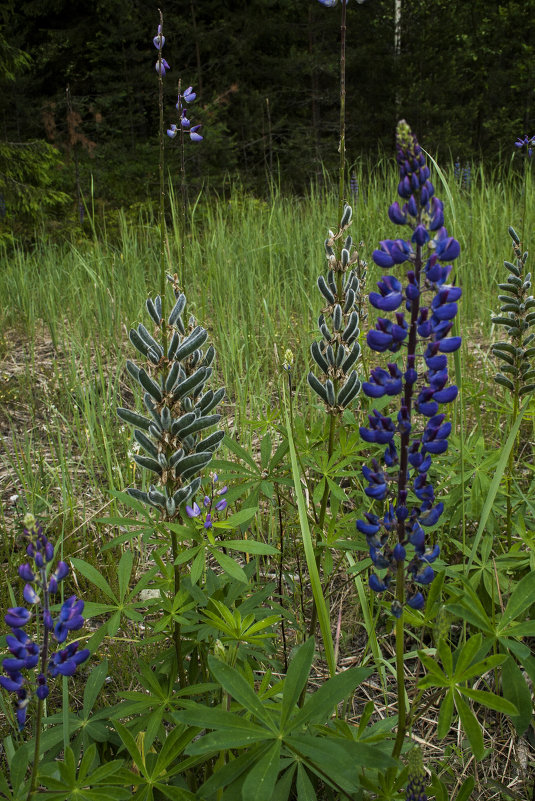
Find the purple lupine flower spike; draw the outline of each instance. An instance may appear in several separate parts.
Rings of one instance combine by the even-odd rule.
[[[33,614],[25,607],[15,607],[8,609],[5,620],[11,629],[11,634],[6,636],[6,643],[11,655],[2,660],[2,669],[5,675],[0,676],[0,686],[9,692],[16,693],[16,717],[20,730],[24,727],[30,702],[34,692],[40,703],[49,695],[48,677],[61,673],[72,676],[78,666],[91,655],[87,649],[78,651],[78,643],[71,643],[67,648],[50,655],[50,631],[58,642],[64,642],[69,631],[80,629],[84,622],[82,615],[84,603],[73,596],[64,603],[55,623],[49,608],[49,596],[56,591],[60,582],[68,575],[69,569],[65,561],[59,561],[54,572],[48,578],[49,564],[54,556],[54,548],[32,515],[28,514],[24,519],[25,527],[24,532],[28,542],[26,551],[35,564],[25,563],[18,568],[19,575],[26,583],[23,590],[24,601],[37,607]],[[41,645],[33,641],[24,628],[38,615],[43,621],[43,640]],[[39,665],[40,671],[36,677],[25,675],[24,671],[34,671]]]
[[[424,598],[419,588],[430,583],[435,576],[431,565],[439,556],[438,545],[426,552],[424,529],[437,525],[445,505],[436,501],[434,489],[428,478],[433,458],[447,450],[451,426],[439,407],[453,401],[458,393],[457,385],[449,383],[447,354],[460,348],[460,337],[450,335],[462,290],[448,282],[453,260],[459,256],[460,244],[444,228],[443,203],[435,196],[425,155],[407,124],[402,120],[397,128],[397,160],[400,172],[398,193],[405,203],[396,202],[389,207],[388,216],[395,225],[407,225],[411,230],[410,239],[383,240],[372,256],[379,267],[391,269],[408,262],[405,289],[398,277],[389,274],[377,283],[379,291],[370,293],[370,304],[394,317],[378,317],[366,337],[371,350],[403,354],[403,365],[399,361],[371,369],[369,380],[363,383],[363,391],[371,398],[400,397],[397,418],[375,409],[369,416],[369,425],[360,427],[361,438],[366,442],[384,446],[382,464],[373,458],[371,468],[364,464],[362,473],[367,483],[366,496],[383,502],[390,497],[389,512],[382,518],[367,512],[357,523],[357,530],[366,537],[374,570],[369,579],[370,588],[377,593],[387,592],[395,581],[395,595],[391,609],[394,616],[401,617],[404,603],[416,611],[424,607]],[[416,412],[423,416],[416,427],[412,421]],[[395,532],[397,541],[392,546],[388,541]],[[405,312],[398,311],[404,301]]]

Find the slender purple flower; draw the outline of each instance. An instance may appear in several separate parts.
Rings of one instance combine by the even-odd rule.
[[[203,510],[195,501],[192,506],[186,506],[186,514],[191,518],[196,518],[201,517],[204,529],[208,530],[213,528],[213,523],[217,517],[214,512],[218,513],[224,511],[228,504],[227,499],[222,497],[227,491],[229,487],[225,486],[216,491],[216,485],[218,481],[218,477],[216,473],[211,473],[211,487],[210,494],[203,497]]]
[[[360,427],[360,435],[366,442],[384,446],[382,464],[376,459],[363,467],[366,495],[374,500],[389,501],[389,510],[382,519],[370,512],[357,522],[357,530],[366,536],[374,569],[369,581],[371,590],[380,593],[389,590],[395,581],[395,595],[391,613],[400,618],[405,603],[414,610],[423,609],[424,599],[419,588],[429,584],[435,575],[431,565],[439,556],[438,545],[426,551],[424,530],[437,524],[444,509],[443,502],[436,502],[434,488],[428,477],[433,458],[447,450],[451,427],[440,407],[456,399],[458,388],[449,382],[447,354],[460,348],[460,337],[450,336],[462,290],[449,282],[451,263],[459,254],[459,244],[444,228],[443,203],[436,198],[424,154],[408,125],[403,120],[397,127],[397,157],[400,173],[398,193],[405,202],[391,204],[388,214],[391,222],[411,228],[410,239],[383,240],[372,257],[380,267],[390,269],[407,262],[406,285],[390,274],[377,283],[379,291],[370,293],[370,303],[382,312],[394,312],[394,317],[379,317],[367,336],[368,347],[377,352],[400,352],[403,359],[371,370],[369,380],[362,385],[368,397],[400,397],[397,418],[375,409],[369,417],[369,425]],[[390,544],[391,535],[395,535],[395,544]],[[397,311],[404,302],[405,312]]]

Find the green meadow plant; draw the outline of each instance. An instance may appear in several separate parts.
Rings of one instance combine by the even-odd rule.
[[[503,261],[508,273],[507,282],[497,284],[500,291],[498,298],[501,303],[499,315],[491,317],[492,323],[504,331],[507,339],[496,342],[492,345],[492,351],[499,363],[499,371],[494,377],[495,382],[506,389],[511,401],[510,430],[517,420],[523,396],[530,395],[535,389],[535,334],[529,331],[535,323],[535,300],[532,294],[531,273],[526,270],[528,254],[524,238],[527,231],[527,196],[530,186],[530,170],[534,139],[526,136],[517,140],[516,147],[525,153],[523,184],[523,208],[522,229],[524,233],[522,239],[511,225],[508,230],[512,241],[514,261]],[[506,506],[506,544],[510,550],[512,543],[513,507],[512,495],[514,476],[517,467],[518,437],[515,437],[509,455],[505,472]]]

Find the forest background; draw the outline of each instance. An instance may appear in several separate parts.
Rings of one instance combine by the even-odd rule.
[[[29,0],[17,3],[4,0],[0,21],[0,238],[32,238],[43,219],[52,235],[79,224],[89,208],[106,213],[121,207],[134,212],[157,199],[158,126],[154,68],[148,61],[157,7],[149,20],[146,0],[97,0],[72,3],[65,0]],[[178,79],[198,92],[194,121],[203,123],[203,148],[187,148],[189,196],[194,199],[200,189],[224,193],[231,178],[256,195],[266,195],[274,178],[283,192],[303,193],[313,180],[322,181],[338,164],[340,14],[309,0],[166,0],[162,5],[167,36],[166,55],[172,69],[165,83],[166,124],[173,122]],[[396,0],[349,0],[347,11],[347,164],[374,165],[393,150],[393,134],[398,117],[404,116],[443,162],[451,158],[464,166],[478,160],[509,166],[515,137],[534,131],[535,0],[401,0],[396,28]],[[179,171],[179,148],[169,147],[167,163],[171,176]]]

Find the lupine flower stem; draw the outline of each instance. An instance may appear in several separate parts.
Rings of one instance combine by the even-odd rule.
[[[164,115],[163,92],[163,82],[164,70],[162,67],[162,47],[159,47],[158,58],[159,108],[159,172],[160,194],[159,225],[160,223],[160,282],[161,316],[162,323],[161,325],[162,347],[165,354],[167,351],[167,326],[165,320],[165,299],[167,279],[166,280],[165,257],[165,186],[164,163]],[[161,10],[159,10],[160,20],[159,34],[163,37],[163,16]]]
[[[38,768],[40,757],[40,744],[43,710],[45,699],[38,699],[37,706],[37,711],[35,727],[35,743],[29,792],[26,801],[30,801],[37,789]],[[49,631],[47,627],[44,627],[44,632],[42,649],[40,659],[40,669],[42,674],[46,674],[48,659]],[[49,596],[45,581],[43,588],[43,611],[49,613]]]
[[[341,219],[344,207],[345,179],[345,100],[346,96],[345,81],[345,54],[346,32],[346,12],[347,0],[342,0],[341,21],[340,71],[340,146],[339,187],[339,218]]]

